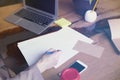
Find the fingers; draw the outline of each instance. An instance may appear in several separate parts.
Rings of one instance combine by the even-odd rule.
[[[63,54],[61,50],[57,50],[51,55],[54,56],[57,58],[59,58],[60,55]]]
[[[62,54],[61,50],[56,50],[52,48],[49,49],[49,50],[45,52],[45,53],[37,64],[38,67],[41,72],[45,71],[46,70],[51,68],[56,65],[59,59],[60,55],[61,54]]]
[[[60,50],[58,50],[51,48],[47,51],[46,51],[43,57],[43,58],[47,58],[48,62],[49,61],[57,62],[59,59],[59,58],[62,53],[62,51]]]
[[[53,54],[56,50],[52,48],[51,48],[44,53],[46,54]]]
[[[50,49],[46,51],[44,55],[42,56],[41,60],[44,60],[45,59],[49,61],[49,59],[52,60],[57,60],[56,63],[58,60],[60,56],[61,53],[62,55],[62,51],[60,50],[58,50],[51,48]]]

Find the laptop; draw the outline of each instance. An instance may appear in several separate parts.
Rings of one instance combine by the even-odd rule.
[[[23,0],[23,8],[10,15],[7,17],[6,18],[7,21],[13,23],[26,29],[37,34],[40,34],[47,29],[50,25],[52,23],[56,20],[57,16],[58,4],[58,0]]]

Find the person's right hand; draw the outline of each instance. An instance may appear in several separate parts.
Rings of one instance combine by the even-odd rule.
[[[60,50],[50,49],[49,50],[45,52],[45,53],[39,61],[38,60],[37,66],[40,71],[40,72],[44,72],[44,71],[53,67],[56,65],[59,59],[60,54],[62,54],[62,52]]]

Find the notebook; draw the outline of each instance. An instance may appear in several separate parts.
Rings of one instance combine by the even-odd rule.
[[[26,29],[37,34],[39,34],[46,30],[50,25],[57,17],[58,4],[58,0],[23,0],[23,8],[10,15],[6,18],[7,21],[13,23]]]

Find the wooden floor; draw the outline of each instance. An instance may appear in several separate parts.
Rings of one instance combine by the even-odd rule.
[[[79,76],[81,76],[81,80],[120,80],[120,56],[115,53],[106,36],[102,33],[91,37],[96,43],[95,45],[98,45],[105,48],[103,53],[100,58],[97,58],[90,55],[88,55],[84,53],[80,52],[70,60],[65,63],[66,64],[61,66],[57,69],[52,69],[47,71],[43,73],[44,80],[59,80],[59,78],[58,73],[62,71],[64,69],[68,67],[73,61],[77,59],[84,62],[88,67],[86,71]],[[98,15],[98,19],[97,21],[108,18],[113,17],[120,16],[120,0],[99,0],[99,4],[97,9]],[[79,18],[77,14],[76,16],[74,11],[71,10],[73,9],[72,4],[68,4],[68,2],[66,1],[71,1],[73,0],[58,0],[62,2],[62,4],[60,4],[61,9],[59,10],[60,12],[63,11],[61,14],[66,16],[62,16],[72,22],[76,21]],[[89,25],[88,23],[82,20],[81,20],[77,22],[76,23],[71,25],[72,28],[77,28],[84,27]],[[14,39],[10,39],[7,38],[1,42],[0,43],[6,44],[10,42],[7,41],[13,41]],[[0,52],[4,52],[3,45],[0,45],[1,48],[0,49],[3,51],[0,51]],[[18,35],[14,38],[17,39],[21,39]],[[90,53],[97,54],[94,51]],[[1,2],[2,1],[6,2],[3,0],[0,0],[0,4]],[[72,8],[70,10],[67,8]],[[29,34],[28,32],[26,35]],[[23,36],[20,37],[24,38],[23,37]],[[0,14],[1,16],[1,12]],[[68,15],[65,15],[66,14]]]

